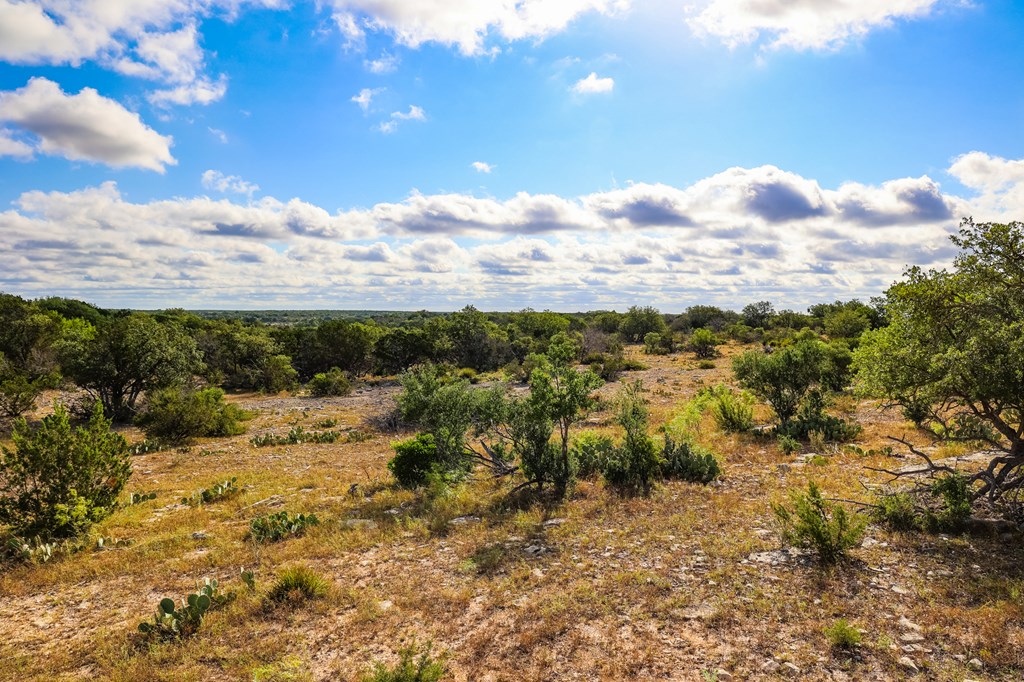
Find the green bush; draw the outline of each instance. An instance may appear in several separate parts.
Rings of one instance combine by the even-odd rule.
[[[800,451],[801,447],[800,442],[790,436],[783,434],[777,434],[777,442],[780,450],[783,454],[790,455]]]
[[[972,498],[967,478],[960,474],[954,473],[939,478],[932,484],[930,491],[933,496],[941,498],[941,505],[938,511],[929,511],[925,519],[926,526],[933,530],[948,531],[957,531],[961,530],[971,515],[972,504]]]
[[[844,619],[839,619],[832,625],[825,628],[824,632],[832,648],[843,650],[851,650],[860,645],[862,638],[860,631],[853,627]]]
[[[249,440],[254,446],[259,447],[302,444],[303,443],[335,443],[342,434],[336,430],[318,431],[306,431],[300,426],[294,426],[285,436],[279,436],[272,433],[254,436]]]
[[[449,671],[443,658],[435,660],[432,655],[432,647],[429,643],[421,648],[414,643],[399,651],[400,660],[395,666],[389,667],[379,663],[375,663],[372,670],[361,678],[360,682],[440,682]]]
[[[183,387],[172,387],[154,391],[147,396],[146,409],[136,417],[135,421],[144,431],[148,439],[175,445],[188,443],[199,437],[233,436],[245,432],[245,427],[241,422],[252,417],[238,406],[224,402],[224,392],[217,388],[209,388],[198,391]]]
[[[602,471],[605,480],[613,487],[626,494],[649,493],[655,480],[660,473],[661,459],[654,441],[647,435],[648,417],[648,409],[645,399],[641,396],[642,385],[638,382],[626,386],[620,391],[617,401],[617,420],[626,432],[622,444],[612,450],[605,459]]]
[[[306,384],[311,396],[318,397],[341,396],[349,395],[352,391],[352,385],[345,373],[337,367],[333,367],[327,373],[318,373]]]
[[[330,582],[322,575],[313,569],[302,565],[284,569],[266,596],[270,602],[289,602],[294,604],[325,597],[330,589]]]
[[[913,496],[908,492],[883,492],[876,495],[874,505],[872,509],[872,516],[875,521],[885,525],[894,530],[901,531],[910,531],[920,527],[921,518]]]
[[[402,488],[413,489],[425,484],[429,474],[436,471],[440,463],[434,438],[431,434],[425,434],[421,433],[410,439],[392,444],[396,454],[388,463],[388,468]]]
[[[736,393],[727,387],[719,385],[711,390],[711,398],[709,404],[709,410],[719,429],[728,433],[739,433],[748,432],[754,428],[753,407],[753,401],[747,393]]]
[[[194,506],[199,506],[230,498],[237,494],[241,491],[236,485],[237,477],[234,477],[217,483],[207,488],[197,491],[191,496],[182,498],[180,503]]]
[[[689,341],[690,348],[695,354],[698,359],[709,359],[713,358],[718,354],[717,347],[720,343],[720,341],[715,333],[708,329],[702,328],[694,330],[691,335]]]
[[[583,431],[574,438],[571,448],[572,457],[575,464],[577,476],[582,479],[588,479],[601,472],[605,460],[614,449],[614,444],[611,438],[592,431]]]
[[[778,425],[775,430],[777,434],[783,434],[798,440],[810,440],[813,436],[822,442],[842,443],[854,440],[862,432],[862,427],[858,424],[824,413],[827,402],[826,397],[820,389],[812,389],[804,398],[794,418],[787,423]]]
[[[860,543],[867,522],[856,513],[850,515],[842,506],[824,499],[818,486],[812,480],[806,493],[795,491],[791,492],[792,510],[780,504],[771,504],[780,525],[783,542],[791,545],[813,549],[823,564],[832,564],[846,557],[847,551]]]
[[[670,435],[666,432],[661,458],[661,475],[665,478],[705,484],[709,483],[720,475],[721,469],[713,453],[699,446],[685,440],[673,441]]]
[[[298,514],[292,517],[287,511],[256,517],[250,521],[250,538],[259,543],[277,542],[289,537],[303,534],[307,528],[319,525],[320,521],[314,514]]]
[[[23,418],[15,422],[12,436],[14,451],[3,446],[0,461],[0,520],[16,535],[55,537],[71,537],[113,512],[118,497],[131,474],[127,443],[122,436],[110,431],[110,422],[105,419],[102,407],[97,403],[87,425],[73,429],[70,424],[68,410],[58,402],[52,414],[44,418],[38,429],[31,429]]]
[[[434,395],[440,388],[448,383],[442,368],[432,364],[427,364],[412,369],[398,377],[403,389],[398,398],[398,405],[402,418],[409,423],[418,424],[433,401]]]

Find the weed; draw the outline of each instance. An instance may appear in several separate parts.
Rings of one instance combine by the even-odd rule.
[[[313,514],[299,514],[291,517],[286,510],[276,513],[254,518],[250,523],[250,535],[252,539],[259,543],[277,542],[288,537],[303,534],[308,527],[320,525],[319,519]]]
[[[832,648],[842,650],[851,650],[860,645],[862,638],[861,632],[849,624],[846,619],[839,619],[823,630]]]
[[[311,600],[323,598],[329,592],[330,582],[325,577],[313,569],[303,565],[286,568],[279,576],[277,580],[268,593],[267,599],[272,602],[287,602],[295,604]]]
[[[780,504],[772,504],[772,508],[780,524],[783,542],[793,545],[810,548],[816,551],[822,563],[833,564],[844,558],[848,550],[859,545],[867,522],[857,514],[850,514],[841,506],[824,499],[818,486],[812,480],[806,493],[795,491],[791,492],[792,510]]]
[[[183,497],[180,503],[194,506],[199,506],[227,499],[237,494],[241,490],[236,486],[237,476],[232,478],[215,484],[205,489],[196,492],[190,497]]]
[[[375,663],[372,670],[361,678],[360,682],[438,682],[447,674],[448,669],[443,656],[439,660],[435,660],[432,655],[432,646],[429,642],[423,648],[419,647],[414,643],[399,651],[400,660],[395,666],[389,667],[379,663]]]

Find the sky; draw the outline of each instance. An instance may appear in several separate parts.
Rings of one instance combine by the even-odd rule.
[[[1008,0],[192,0],[0,0],[0,291],[32,298],[57,294],[109,307],[415,309],[452,310],[471,304],[483,309],[622,310],[636,303],[675,313],[698,303],[737,308],[759,299],[797,310],[817,302],[881,295],[910,266],[947,267],[956,253],[949,239],[963,217],[1002,222],[1024,218],[1024,3]]]

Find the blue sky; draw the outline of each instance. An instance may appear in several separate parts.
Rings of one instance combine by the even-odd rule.
[[[1024,7],[1008,1],[620,0],[135,0],[0,0],[0,246],[5,254],[0,290],[27,296],[69,295],[111,306],[415,308],[620,308],[639,302],[674,312],[699,302],[737,307],[762,297],[796,309],[820,300],[878,295],[910,264],[942,266],[953,256],[946,238],[963,216],[1004,221],[1024,217]]]

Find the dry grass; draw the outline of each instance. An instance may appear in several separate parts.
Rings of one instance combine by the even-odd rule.
[[[837,451],[811,465],[781,454],[771,440],[716,433],[712,421],[701,423],[699,440],[722,455],[725,477],[709,487],[668,482],[647,498],[620,499],[597,482],[580,482],[570,499],[558,506],[507,494],[513,484],[478,480],[444,495],[425,497],[391,487],[385,467],[395,435],[372,432],[368,441],[255,448],[247,440],[254,434],[335,419],[334,430],[366,429],[365,420],[385,410],[396,389],[381,385],[341,399],[232,396],[232,400],[260,410],[245,436],[209,440],[184,452],[168,451],[136,456],[129,491],[157,492],[157,499],[120,510],[92,533],[129,542],[125,547],[85,551],[42,565],[11,568],[0,580],[0,679],[35,680],[318,680],[355,679],[375,661],[394,662],[402,643],[432,641],[437,651],[448,651],[453,680],[701,680],[701,671],[723,669],[738,679],[775,679],[780,665],[791,661],[808,680],[884,680],[910,677],[897,661],[908,655],[922,671],[921,680],[1018,680],[1024,668],[1024,577],[1018,540],[892,534],[871,526],[867,546],[853,551],[853,561],[827,572],[806,561],[758,562],[779,545],[769,503],[814,478],[830,496],[865,499],[863,484],[881,482],[862,466],[900,466],[893,458]],[[669,421],[702,386],[730,381],[730,358],[741,349],[728,345],[714,369],[700,370],[691,354],[641,357],[650,369],[626,375],[645,380],[655,428]],[[133,633],[164,595],[179,598],[206,576],[239,593],[232,604],[209,615],[197,635],[185,642],[141,646]],[[265,609],[265,594],[282,568],[302,564],[330,580],[329,596],[289,609]],[[317,514],[323,523],[301,536],[262,546],[246,539],[250,518],[278,510]],[[838,407],[863,423],[862,449],[882,448],[889,434],[915,436],[899,415],[881,412],[874,404],[846,400]],[[235,475],[242,492],[231,499],[195,508],[178,504],[182,496]],[[831,649],[823,629],[843,617],[863,632],[863,644],[851,653]],[[615,433],[607,412],[598,412],[583,427]],[[251,592],[238,577],[242,568],[256,571],[257,589]],[[922,642],[914,639],[901,617],[919,625]],[[985,663],[981,671],[967,666],[974,657]],[[610,384],[599,392],[609,398],[618,387]]]

